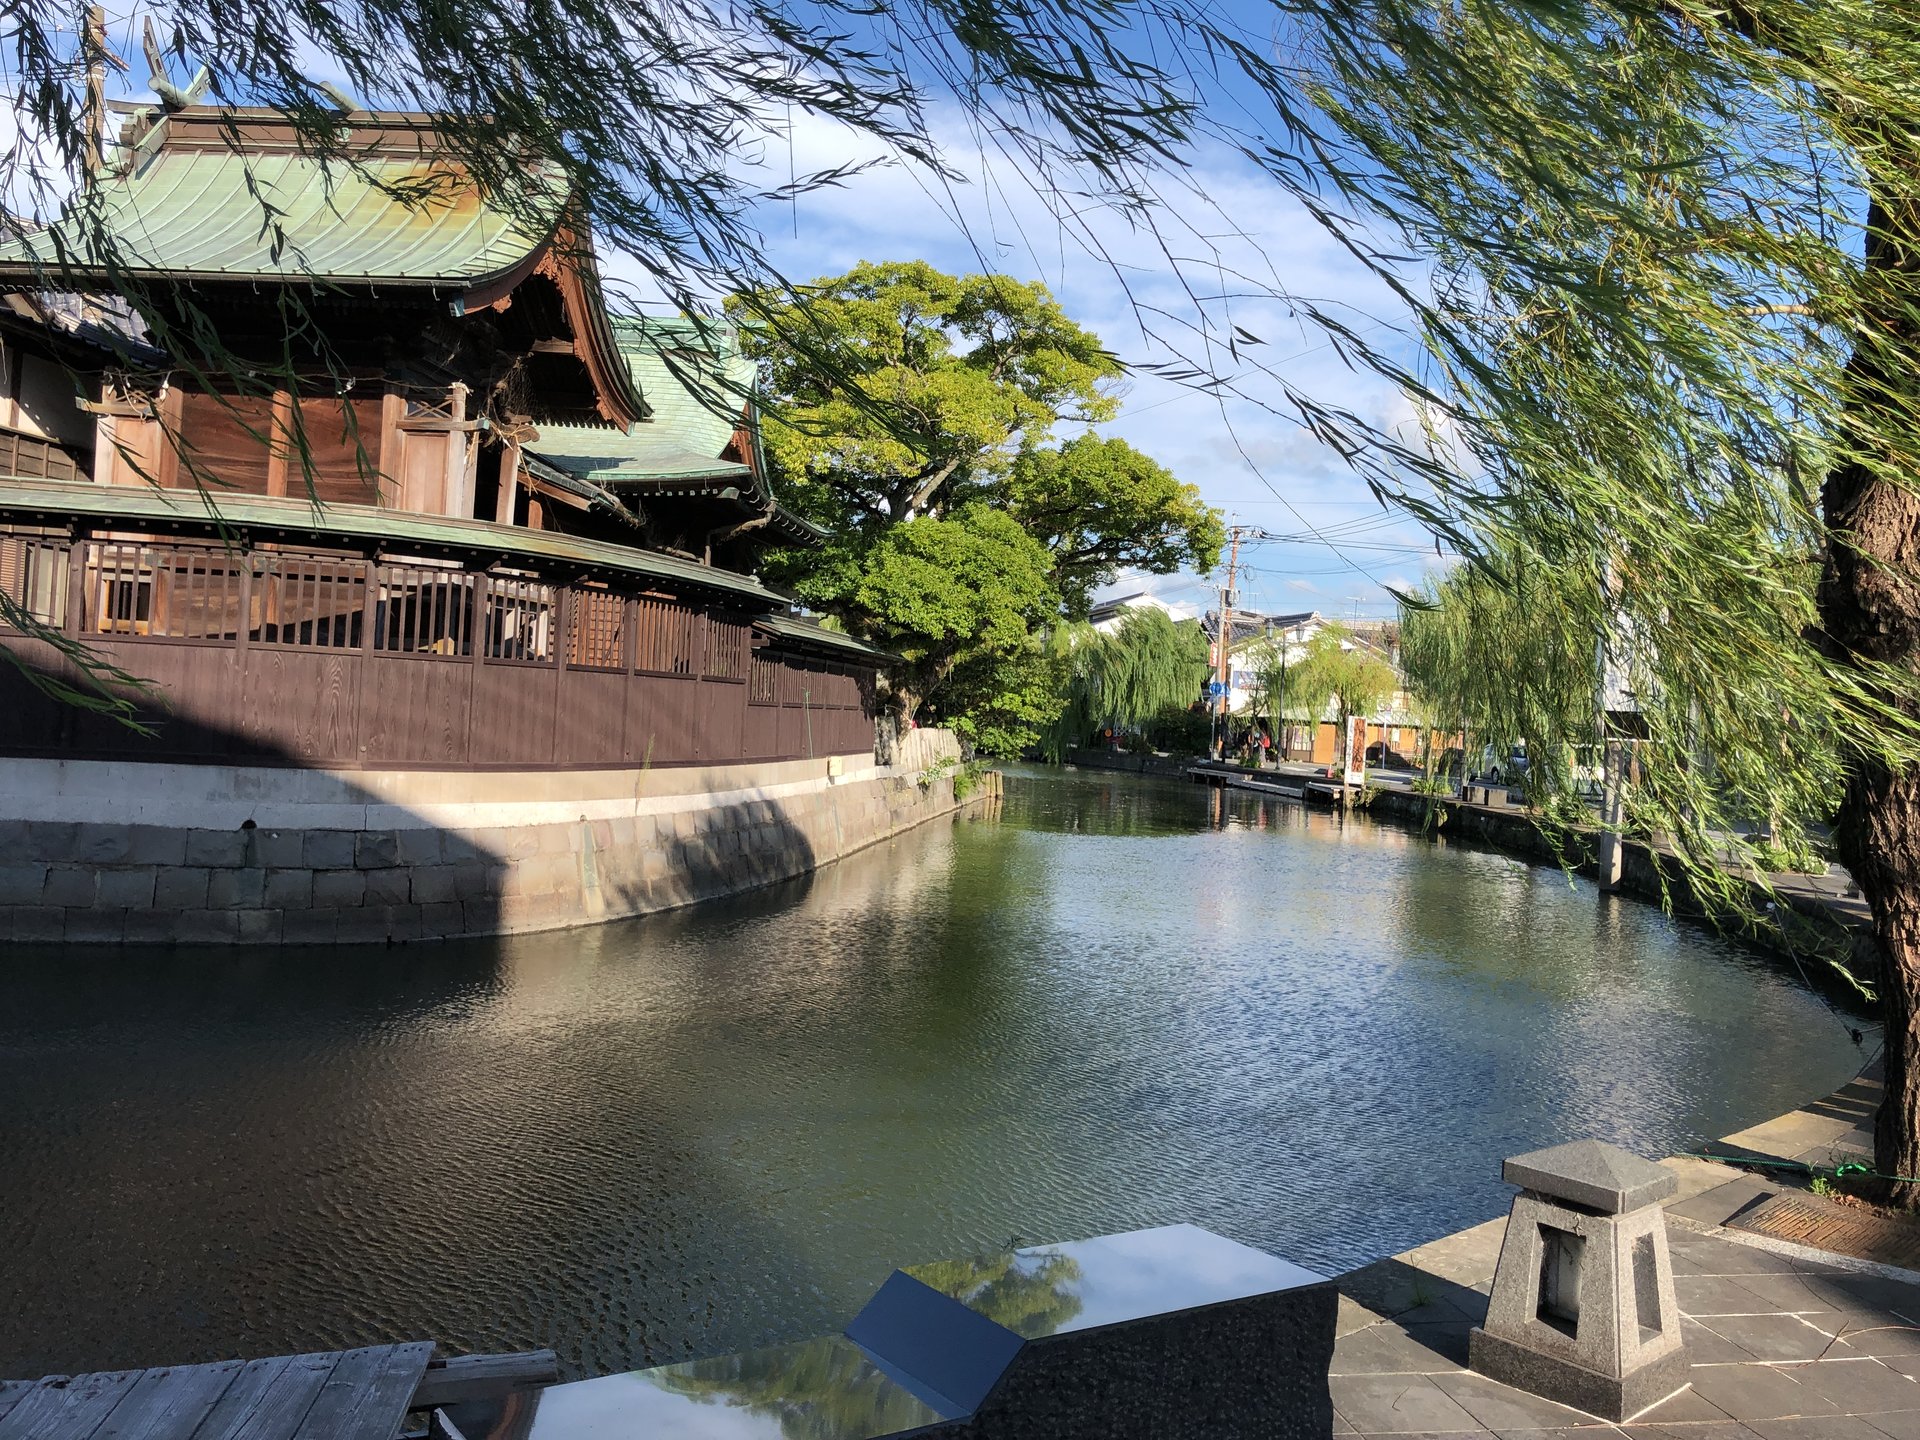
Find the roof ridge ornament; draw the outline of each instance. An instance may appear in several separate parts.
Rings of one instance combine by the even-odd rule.
[[[184,91],[172,84],[150,17],[143,19],[143,49],[150,68],[149,85],[169,113],[186,109],[197,103],[210,86],[210,70],[204,65],[200,66]]]

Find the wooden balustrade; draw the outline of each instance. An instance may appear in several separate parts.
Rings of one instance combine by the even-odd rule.
[[[873,671],[771,646],[755,649],[751,615],[652,594],[626,594],[592,583],[559,586],[539,576],[418,562],[381,562],[347,554],[124,539],[69,541],[60,536],[0,530],[0,589],[35,618],[154,687],[139,698],[147,735],[37,693],[13,667],[0,666],[0,754],[420,768],[589,768],[775,761],[873,750]],[[78,674],[52,643],[0,628],[5,643],[26,663],[71,685]]]

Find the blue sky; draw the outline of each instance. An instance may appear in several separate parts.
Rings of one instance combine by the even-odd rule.
[[[1203,353],[1185,285],[1217,274],[1222,290],[1267,293],[1215,309],[1261,340],[1261,360],[1319,400],[1338,403],[1385,427],[1407,427],[1415,418],[1405,398],[1377,377],[1348,368],[1320,330],[1270,297],[1275,291],[1304,296],[1344,314],[1372,340],[1389,340],[1406,313],[1390,292],[1312,218],[1244,160],[1224,151],[1205,152],[1154,238],[1108,212],[1085,219],[1088,235],[1077,238],[1015,164],[979,143],[957,124],[942,139],[961,180],[946,184],[904,163],[886,163],[834,188],[765,206],[759,218],[770,261],[792,280],[839,274],[858,262],[921,259],[954,273],[992,269],[1047,283],[1071,314],[1127,361],[1162,362]],[[1126,384],[1121,415],[1101,430],[1122,436],[1201,490],[1230,520],[1290,538],[1245,548],[1240,605],[1267,612],[1314,609],[1341,617],[1391,615],[1395,606],[1383,587],[1417,585],[1438,562],[1431,537],[1406,517],[1385,512],[1341,458],[1284,413],[1271,382],[1249,381],[1250,401],[1216,398],[1143,372]],[[768,187],[834,164],[881,153],[838,127],[802,116],[794,119],[791,147],[776,137],[746,170]],[[1123,577],[1104,593],[1146,589],[1201,609],[1214,602],[1215,577]],[[1208,358],[1231,368],[1231,357],[1216,349]]]

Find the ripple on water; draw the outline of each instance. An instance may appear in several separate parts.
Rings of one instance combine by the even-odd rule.
[[[1859,1055],[1812,997],[1765,959],[1577,881],[1491,854],[1256,799],[1174,784],[1037,772],[1013,778],[1001,819],[931,825],[797,883],[670,915],[570,934],[365,953],[10,952],[0,988],[0,1215],[9,1304],[0,1308],[0,1375],[169,1362],[427,1336],[464,1350],[552,1345],[570,1374],[606,1371],[836,1329],[893,1264],[1187,1219],[1324,1269],[1342,1269],[1496,1213],[1502,1155],[1585,1134],[1664,1154],[1779,1112],[1844,1080]]]

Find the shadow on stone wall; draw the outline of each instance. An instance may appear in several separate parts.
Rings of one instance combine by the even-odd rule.
[[[490,933],[499,929],[499,900],[482,882],[502,859],[488,847],[420,820],[373,829],[260,823],[253,813],[288,809],[288,802],[260,785],[199,804],[189,820],[157,786],[143,793],[139,762],[0,758],[0,772],[9,776],[0,798],[0,931],[15,941],[210,943],[392,942],[433,934]],[[236,747],[235,734],[186,717],[167,716],[164,760],[171,770],[181,752],[215,755]],[[275,775],[316,774],[298,756],[247,739],[245,764]],[[326,809],[331,813],[389,803],[330,770]],[[11,665],[0,665],[0,708],[51,706]],[[195,771],[231,774],[231,766],[202,764]],[[77,722],[95,726],[111,722],[90,715]]]
[[[666,910],[787,880],[955,807],[950,778],[922,784],[899,773],[817,782],[726,794],[583,801],[577,819],[553,819],[554,802],[540,805],[538,822],[450,827],[356,784],[350,772],[311,766],[281,749],[262,755],[253,741],[245,764],[179,765],[180,753],[227,754],[232,738],[194,719],[167,719],[167,759],[143,777],[140,761],[0,760],[12,776],[0,804],[0,933],[18,942],[374,944],[555,929]],[[0,674],[0,706],[31,689],[10,669]],[[512,805],[490,806],[480,819],[511,819]],[[939,737],[922,731],[914,739],[931,754]]]

